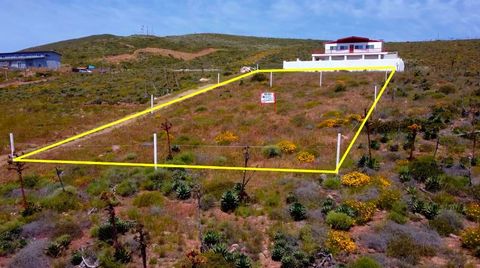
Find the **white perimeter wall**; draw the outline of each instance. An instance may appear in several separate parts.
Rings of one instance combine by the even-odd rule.
[[[400,58],[393,59],[379,59],[357,60],[343,60],[321,61],[283,61],[283,69],[302,68],[334,68],[357,67],[372,67],[379,66],[377,67],[392,66],[396,66],[396,71],[403,72],[404,70],[404,61]]]

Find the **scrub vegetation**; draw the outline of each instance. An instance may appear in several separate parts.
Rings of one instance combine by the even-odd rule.
[[[395,75],[368,123],[346,159],[338,176],[288,173],[106,167],[64,165],[30,164],[20,167],[1,158],[0,169],[0,267],[71,267],[85,260],[106,267],[167,267],[475,267],[480,265],[480,170],[476,136],[480,127],[480,75],[478,40],[386,43],[387,50],[398,51],[406,63],[406,71]],[[373,98],[373,84],[382,85],[385,73],[338,73],[324,73],[324,86],[318,87],[318,73],[274,74],[273,89],[269,88],[269,76],[244,79],[159,111],[124,126],[39,155],[43,157],[101,161],[152,162],[152,134],[156,132],[159,138],[160,160],[168,163],[306,168],[334,168],[336,133],[342,132],[342,145],[348,144]],[[205,84],[199,78],[209,78],[215,84],[217,72],[176,72],[174,80],[171,69],[201,69],[220,68],[222,80],[239,74],[240,67],[259,63],[261,68],[280,68],[283,59],[308,58],[311,50],[320,46],[319,41],[263,38],[208,34],[169,37],[100,35],[50,44],[35,49],[54,49],[62,53],[66,69],[42,74],[8,73],[17,82],[0,89],[0,132],[0,145],[2,156],[8,153],[8,132],[15,133],[17,153],[42,146],[148,107],[150,94],[156,94],[159,102]],[[134,53],[144,48],[160,48],[192,53],[213,47],[212,53],[187,60],[148,52],[138,53],[136,59],[116,62],[108,61],[108,57]],[[278,107],[258,105],[260,91],[277,92]],[[70,73],[69,67],[94,64],[98,70],[90,74]],[[173,125],[170,132],[171,148],[166,145],[167,137],[161,127],[167,118]],[[173,156],[167,160],[169,148]]]

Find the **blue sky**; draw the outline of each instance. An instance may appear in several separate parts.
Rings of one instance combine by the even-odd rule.
[[[1,35],[0,52],[13,51],[37,45],[95,34],[109,33],[119,35],[140,34],[142,25],[157,35],[173,35],[208,32],[275,37],[308,38],[317,39],[335,39],[346,36],[356,35],[393,41],[470,38],[480,38],[480,0],[427,0],[423,1],[405,0],[272,0],[246,0],[240,1],[218,0],[171,0],[165,1],[143,0],[0,0]]]

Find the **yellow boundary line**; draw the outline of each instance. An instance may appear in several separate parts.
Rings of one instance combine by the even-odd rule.
[[[256,70],[233,78],[206,88],[159,105],[125,117],[82,133],[73,136],[12,159],[16,162],[44,163],[55,164],[72,164],[95,165],[117,166],[138,167],[154,167],[202,169],[231,170],[239,170],[285,172],[308,173],[315,173],[338,174],[340,168],[361,132],[367,120],[372,114],[374,109],[381,97],[395,72],[395,66],[374,66],[370,67],[327,68],[306,68],[284,69],[272,69]],[[81,138],[91,134],[147,114],[198,95],[258,73],[266,73],[275,72],[279,73],[298,72],[338,71],[367,71],[369,70],[376,71],[380,70],[391,71],[391,72],[367,114],[339,162],[338,166],[333,170],[286,168],[263,168],[253,167],[223,166],[193,165],[164,164],[138,163],[110,162],[86,161],[59,160],[39,159],[26,159],[29,157]]]

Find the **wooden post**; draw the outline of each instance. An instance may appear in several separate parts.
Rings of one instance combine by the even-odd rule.
[[[11,154],[12,160],[14,157],[15,150],[14,145],[14,140],[13,133],[11,133],[9,134],[10,140],[10,144]]]
[[[270,72],[270,87],[272,87],[273,83],[273,72]]]
[[[220,73],[217,73],[217,84],[221,83],[220,82]]]
[[[151,105],[151,110],[152,108],[151,113],[152,114],[153,114],[154,100],[154,96],[152,93],[150,103]]]
[[[337,138],[337,146],[336,161],[336,165],[337,169],[339,167],[340,159],[341,142],[341,133],[338,133]]]
[[[169,132],[172,127],[172,123],[169,122],[168,119],[165,119],[165,122],[161,124],[162,129],[166,132],[167,139],[168,153],[167,160],[169,160],[173,159],[172,150],[170,141],[170,137]]]
[[[154,167],[156,171],[157,169],[157,164],[158,160],[157,155],[157,135],[155,132],[153,135],[153,139],[154,155]]]
[[[324,72],[320,72],[319,79],[319,86],[322,87],[323,73]]]
[[[385,71],[385,80],[384,80],[386,83],[388,75],[388,71]]]
[[[374,90],[374,101],[376,101],[377,97],[377,85],[375,85]]]

